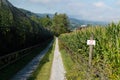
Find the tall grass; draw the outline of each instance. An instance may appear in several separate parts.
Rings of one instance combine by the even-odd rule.
[[[93,27],[89,27],[85,29],[83,29],[79,31],[75,31],[71,33],[63,34],[59,37],[61,44],[64,45],[64,49],[66,49],[71,56],[73,60],[76,64],[74,72],[75,70],[77,73],[77,75],[71,75],[71,77],[76,77],[76,79],[79,78],[78,80],[82,80],[91,79],[96,80],[94,79],[101,80],[116,80],[120,79],[120,23],[116,24],[112,23],[104,27],[98,27],[100,26]],[[86,43],[87,40],[91,38],[90,37],[92,33],[94,34],[94,38],[96,41],[96,45],[94,47],[93,54],[92,65],[92,69],[89,73],[88,64],[88,59],[89,47]]]

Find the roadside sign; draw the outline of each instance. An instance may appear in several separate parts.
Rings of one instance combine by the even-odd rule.
[[[95,40],[87,40],[87,45],[95,45]]]

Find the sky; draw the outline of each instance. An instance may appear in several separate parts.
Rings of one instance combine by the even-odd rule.
[[[19,8],[22,8],[30,11],[36,13],[49,13],[54,14],[55,12],[62,13],[66,13],[66,14],[78,19],[84,20],[99,21],[112,22],[112,21],[116,22],[120,21],[120,0],[9,0],[13,5]]]

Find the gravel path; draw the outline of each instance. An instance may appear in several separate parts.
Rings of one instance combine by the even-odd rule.
[[[58,42],[58,38],[56,38],[56,43],[55,47],[54,56],[52,67],[50,80],[65,80],[65,71],[62,60],[59,50]]]
[[[32,73],[37,67],[39,63],[44,56],[47,52],[51,46],[53,42],[53,40],[41,53],[37,56],[29,63],[27,64],[29,65],[27,65],[13,77],[11,80],[27,80]]]

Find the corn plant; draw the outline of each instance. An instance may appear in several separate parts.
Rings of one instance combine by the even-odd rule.
[[[75,54],[73,55],[78,57],[76,59],[74,56],[74,61],[75,59],[78,63],[79,61],[79,65],[75,65],[77,66],[81,66],[83,67],[81,69],[81,67],[76,69],[78,72],[77,71],[78,75],[77,77],[82,77],[82,80],[86,80],[87,73],[90,72],[87,69],[88,64],[86,63],[84,63],[89,60],[88,59],[89,47],[86,43],[86,42],[90,37],[91,33],[95,34],[94,35],[94,39],[96,40],[96,45],[94,47],[93,53],[92,68],[91,75],[89,75],[89,79],[90,78],[94,80],[116,80],[120,79],[120,23],[117,24],[113,23],[112,23],[104,27],[98,26],[85,28],[85,29],[75,31],[71,33],[62,34],[59,38],[59,39],[63,44],[64,42],[65,47],[67,47]],[[80,76],[79,74],[84,74],[84,76]],[[83,60],[87,60],[84,62],[83,61]],[[85,64],[87,66],[85,67]],[[73,57],[72,55],[71,57]],[[80,70],[82,69],[82,71]],[[73,76],[74,78],[74,75]]]

